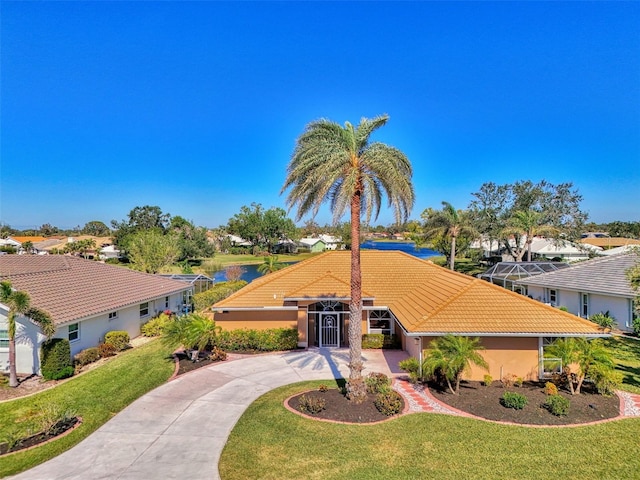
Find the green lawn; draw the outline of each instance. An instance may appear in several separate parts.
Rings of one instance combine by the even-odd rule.
[[[427,413],[406,415],[382,424],[368,426],[335,424],[305,419],[285,409],[282,402],[290,395],[328,382],[315,381],[286,386],[269,392],[254,402],[237,423],[224,449],[219,466],[222,480],[271,479],[372,479],[399,480],[428,478],[447,479],[615,479],[638,478],[640,474],[640,444],[637,440],[640,419],[628,419],[595,426],[547,429],[507,426],[472,419]]]
[[[39,430],[39,422],[45,411],[51,407],[63,411],[68,409],[83,418],[83,424],[69,435],[35,449],[0,458],[0,478],[25,470],[43,462],[63,452],[79,442],[102,425],[118,412],[145,393],[166,382],[173,372],[174,364],[170,355],[172,351],[156,340],[137,348],[122,353],[104,365],[56,387],[33,396],[0,403],[0,442],[12,433],[24,436],[30,430],[34,432]]]
[[[622,389],[636,393],[640,393],[640,341],[633,338],[623,337],[613,337],[604,341],[612,352],[618,370],[622,372],[624,376]]]
[[[426,478],[449,479],[542,479],[555,478],[578,479],[613,479],[640,478],[640,444],[637,440],[640,419],[627,419],[594,426],[546,429],[508,426],[470,419],[433,414],[411,414],[382,424],[365,426],[333,424],[305,419],[290,412],[283,407],[284,398],[330,381],[317,381],[289,385],[267,393],[251,405],[236,425],[222,454],[219,469],[224,480],[293,478],[300,479],[403,479]],[[624,374],[624,390],[640,393],[640,341],[621,336],[606,340],[620,369]]]

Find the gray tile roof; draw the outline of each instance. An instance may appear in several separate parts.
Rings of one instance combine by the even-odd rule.
[[[632,297],[636,294],[631,287],[625,275],[626,271],[640,261],[640,255],[633,253],[598,258],[573,265],[569,268],[532,277],[516,282],[520,284],[572,290],[593,293],[600,293]]]
[[[0,259],[0,280],[10,280],[14,289],[26,291],[30,296],[32,305],[49,313],[56,324],[63,323],[105,313],[129,306],[190,289],[190,285],[183,282],[71,256],[53,255],[2,255]]]

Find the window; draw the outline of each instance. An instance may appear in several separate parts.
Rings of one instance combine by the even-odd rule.
[[[549,289],[548,292],[548,298],[549,302],[552,306],[556,306],[557,302],[557,290],[553,289]]]
[[[69,342],[73,342],[79,340],[79,325],[80,324],[76,323],[68,326],[68,338]]]
[[[0,330],[0,348],[8,348],[9,346],[9,341],[8,330]]]
[[[586,293],[581,293],[580,296],[581,301],[580,302],[580,309],[581,317],[586,318],[590,317],[589,316],[589,295]]]
[[[169,296],[166,296],[165,299],[165,303],[164,307],[165,309],[169,309]]]
[[[626,323],[626,327],[632,328],[635,320],[640,317],[640,311],[638,303],[637,304],[638,300],[629,299],[629,305],[630,313],[628,319]]]
[[[145,302],[140,304],[140,318],[145,317],[149,315],[149,302]]]
[[[390,312],[387,310],[373,310],[369,312],[369,333],[379,333],[389,335],[393,334],[393,323]]]
[[[114,312],[109,312],[108,317],[109,320],[116,319],[118,316],[118,312],[116,311],[112,311]]]

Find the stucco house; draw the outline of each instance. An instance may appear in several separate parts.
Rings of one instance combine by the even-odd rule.
[[[636,315],[633,306],[633,301],[636,295],[626,277],[625,272],[640,260],[640,256],[632,252],[625,254],[602,257],[579,263],[562,270],[546,273],[522,280],[518,283],[527,287],[527,294],[535,299],[558,307],[563,306],[567,308],[569,312],[584,318],[588,318],[594,314],[608,311],[618,322],[617,328],[627,331],[632,331],[632,322]]]
[[[165,310],[180,311],[186,298],[190,297],[193,287],[187,283],[71,256],[53,255],[44,256],[26,255],[2,255],[0,259],[0,280],[9,280],[14,289],[27,292],[31,299],[31,305],[49,313],[56,327],[55,337],[69,339],[72,356],[86,348],[96,346],[103,340],[106,333],[115,330],[126,330],[132,338],[140,335],[140,327],[157,313]],[[16,337],[16,360],[18,373],[25,374],[37,373],[40,369],[39,346],[45,339],[38,327],[25,317],[18,317]],[[8,308],[0,303],[0,371],[8,371],[8,343],[7,320]]]
[[[303,247],[309,248],[310,252],[316,253],[317,252],[324,252],[327,248],[327,244],[320,238],[312,238],[309,237],[305,238],[301,238],[298,243]]]
[[[510,373],[529,379],[538,379],[544,371],[543,353],[545,346],[558,337],[575,336],[592,337],[607,336],[591,322],[473,277],[457,273],[399,251],[362,250],[361,254],[363,310],[362,333],[398,334],[403,349],[417,358],[435,337],[449,334],[479,336],[486,350],[482,353],[490,365],[489,374],[498,379]],[[332,347],[347,346],[348,336],[350,285],[350,251],[331,251],[255,280],[239,291],[214,305],[214,320],[224,329],[247,328],[257,329],[288,327],[298,329],[300,347]],[[482,380],[485,370],[472,369],[470,378]]]

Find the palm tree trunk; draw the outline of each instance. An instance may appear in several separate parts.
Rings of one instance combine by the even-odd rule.
[[[531,257],[532,241],[528,240],[527,241],[527,262],[531,262]]]
[[[15,317],[10,313],[7,318],[8,322],[9,350],[8,354],[9,368],[9,386],[14,388],[18,386],[17,374],[16,357],[16,349],[15,336],[16,330]]]
[[[450,266],[450,270],[454,270],[455,259],[456,247],[456,237],[452,235],[451,246],[451,251]]]
[[[359,187],[351,201],[351,261],[350,310],[348,336],[349,340],[350,361],[349,365],[350,373],[347,388],[347,396],[353,403],[361,403],[366,397],[366,386],[362,377],[363,364],[361,355],[362,327],[361,273],[360,256],[360,228],[361,190]]]

